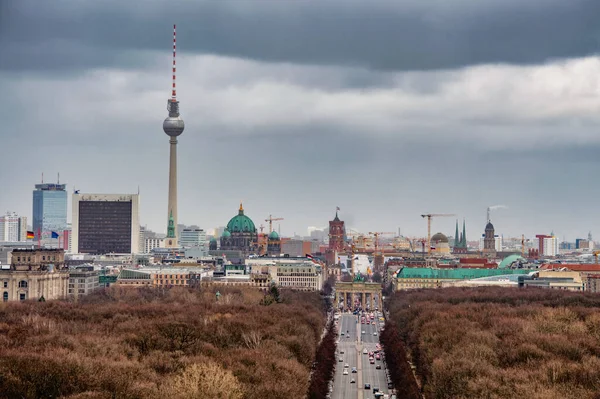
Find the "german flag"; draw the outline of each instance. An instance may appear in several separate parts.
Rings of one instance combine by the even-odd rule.
[[[27,231],[27,235],[26,238],[29,239],[34,239],[34,232],[30,231]]]

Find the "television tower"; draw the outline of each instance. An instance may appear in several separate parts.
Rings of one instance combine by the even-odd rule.
[[[184,122],[180,116],[179,109],[179,102],[176,98],[176,25],[173,26],[173,50],[172,73],[172,94],[167,103],[167,109],[170,115],[163,121],[163,130],[170,138],[169,188],[168,201],[168,224],[166,242],[166,247],[171,248],[178,247],[177,238],[177,143],[177,137],[182,134],[184,127]]]

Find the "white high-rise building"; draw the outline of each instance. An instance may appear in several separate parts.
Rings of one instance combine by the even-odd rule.
[[[149,237],[144,240],[144,253],[148,254],[151,253],[154,248],[165,248],[165,239],[163,238],[153,237]]]
[[[539,254],[541,255],[546,256],[555,256],[559,254],[559,241],[557,237],[553,236],[549,237],[547,237],[543,238],[543,254]]]
[[[206,232],[202,229],[186,229],[188,228],[182,230],[179,239],[179,247],[190,248],[197,247],[204,248],[206,245]]]
[[[0,241],[14,242],[21,241],[26,241],[27,229],[27,218],[18,216],[15,212],[7,212],[5,216],[0,216]]]

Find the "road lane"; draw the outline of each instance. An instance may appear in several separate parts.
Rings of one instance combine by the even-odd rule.
[[[357,379],[357,374],[351,373],[352,367],[357,367],[358,354],[356,348],[356,338],[357,334],[356,325],[356,318],[352,314],[342,313],[338,321],[339,341],[337,348],[337,357],[336,368],[334,376],[334,389],[331,397],[334,399],[358,398],[357,383],[350,383],[351,378]],[[348,375],[343,375],[344,368],[344,364],[348,364]],[[339,362],[340,356],[344,362]],[[340,336],[343,331],[344,336]]]

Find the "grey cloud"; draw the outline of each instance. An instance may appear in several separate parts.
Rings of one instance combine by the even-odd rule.
[[[47,68],[75,69],[84,67],[142,65],[144,61],[133,56],[139,50],[170,51],[170,24],[177,21],[180,53],[198,52],[276,62],[357,66],[382,70],[446,69],[481,63],[538,63],[551,59],[583,56],[597,52],[600,44],[600,28],[596,22],[600,9],[600,2],[593,0],[530,0],[526,2],[513,0],[461,1],[388,1],[368,2],[351,0],[286,2],[275,4],[271,1],[226,2],[206,1],[189,2],[163,1],[125,2],[119,1],[83,2],[72,0],[45,2],[21,0],[17,2],[4,2],[0,24],[0,49],[3,55],[0,68],[25,70]],[[90,51],[80,50],[89,46]]]

